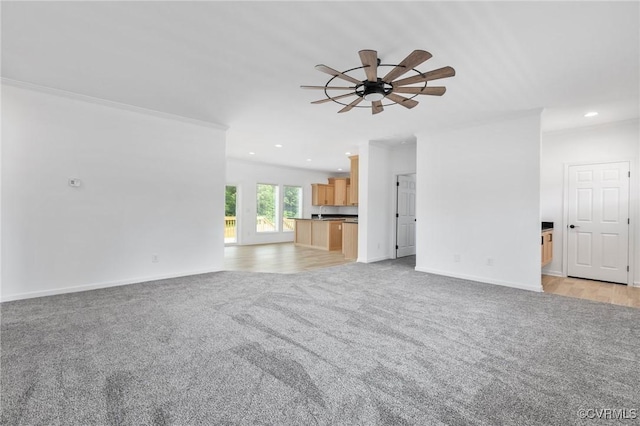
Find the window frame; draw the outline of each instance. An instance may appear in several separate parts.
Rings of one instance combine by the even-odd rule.
[[[280,227],[280,221],[279,219],[281,215],[281,199],[282,197],[280,189],[280,184],[267,183],[257,182],[256,185],[256,197],[255,195],[256,210],[254,218],[256,222],[255,223],[255,230],[256,234],[272,234],[281,232]],[[275,229],[266,231],[264,230],[259,230],[258,218],[259,202],[258,196],[260,191],[258,189],[260,185],[265,186],[270,186],[275,188],[275,195],[273,199],[275,212],[274,213],[274,225]]]
[[[225,237],[225,246],[230,245],[240,245],[241,225],[241,219],[239,214],[241,210],[241,205],[240,207],[241,199],[241,187],[239,184],[231,183],[225,183],[225,211],[226,209],[226,187],[232,186],[236,188],[236,198],[235,202],[236,214],[235,233],[236,233],[234,242],[227,242]],[[226,210],[225,212],[225,218],[226,216]]]
[[[299,189],[299,205],[297,218],[301,218],[303,214],[304,200],[304,187],[301,185],[291,185],[283,184],[281,194],[281,205],[282,203],[280,221],[282,233],[290,233],[295,232],[295,226],[290,230],[285,229],[284,221],[285,219],[285,206],[284,202],[285,192],[286,188],[295,188]]]

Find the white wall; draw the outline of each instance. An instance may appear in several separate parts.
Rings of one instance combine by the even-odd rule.
[[[87,98],[3,85],[2,132],[2,300],[9,300],[220,270],[222,266],[224,243],[223,233],[225,166],[225,133],[221,129],[134,111],[102,101],[88,102]],[[71,176],[82,180],[82,187],[72,189],[67,181]],[[158,254],[159,263],[152,263],[152,254]]]
[[[638,209],[639,178],[638,161],[640,154],[640,143],[639,120],[634,120],[542,134],[541,155],[541,220],[554,222],[554,244],[553,261],[543,269],[544,273],[561,276],[563,271],[564,254],[563,245],[565,227],[563,210],[565,166],[570,164],[596,162],[619,161],[631,161],[632,179],[630,189],[632,235],[631,244],[635,240],[636,264],[631,266],[635,272],[635,282],[640,283],[640,231]]]
[[[522,113],[517,117],[431,135],[417,135],[417,261],[416,270],[537,291],[541,291],[540,262],[540,129],[540,111]]]
[[[391,150],[390,161],[390,182],[389,184],[391,188],[390,217],[389,231],[390,235],[390,258],[396,258],[396,253],[395,247],[396,241],[396,235],[397,231],[395,214],[397,209],[397,188],[396,184],[398,175],[416,174],[416,151],[417,147],[415,141],[414,142],[396,146]]]
[[[391,148],[390,157],[390,164],[391,172],[394,176],[401,174],[411,174],[416,172],[416,148],[417,150],[416,142],[412,142],[395,146]]]
[[[359,146],[359,209],[358,262],[368,263],[390,258],[390,241],[388,229],[390,218],[389,206],[391,202],[389,155],[389,149],[373,142],[369,142]]]
[[[293,232],[278,232],[260,233],[256,232],[256,189],[258,183],[280,185],[280,198],[282,198],[282,186],[301,186],[303,190],[303,208],[302,217],[310,218],[312,214],[318,214],[320,206],[312,206],[312,196],[311,183],[327,183],[327,179],[332,176],[337,176],[325,172],[270,165],[229,158],[227,162],[227,184],[238,186],[237,204],[238,216],[238,244],[245,245],[286,242],[293,241]],[[324,207],[323,213],[346,214],[358,214],[358,207]]]
[[[359,192],[359,235],[358,262],[368,263],[395,257],[395,211],[396,207],[395,190],[396,175],[416,173],[416,143],[390,146],[374,141],[370,141],[360,146],[359,165],[360,171]]]

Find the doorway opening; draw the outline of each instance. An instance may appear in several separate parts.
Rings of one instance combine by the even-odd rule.
[[[233,244],[237,243],[237,187],[233,185],[227,185],[225,188],[225,223],[224,234],[225,244]]]
[[[395,248],[396,252],[396,258],[408,256],[414,256],[416,252],[416,174],[397,175],[396,186],[396,244]]]
[[[615,283],[629,284],[629,256],[630,212],[629,208],[630,162],[611,162],[590,164],[568,165],[565,183],[566,194],[565,213],[567,226],[564,230],[566,244],[565,251],[566,255],[565,276]]]

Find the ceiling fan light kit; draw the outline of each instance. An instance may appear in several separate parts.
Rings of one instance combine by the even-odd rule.
[[[370,108],[373,115],[382,112],[385,106],[399,104],[407,108],[414,108],[418,103],[414,98],[420,95],[442,96],[447,89],[442,86],[427,86],[429,81],[455,76],[455,70],[449,66],[423,73],[414,68],[432,57],[430,53],[423,50],[415,50],[397,65],[382,64],[375,50],[360,50],[359,55],[363,65],[341,72],[322,64],[316,66],[315,69],[333,76],[324,86],[300,86],[305,89],[323,90],[327,98],[311,102],[312,104],[318,104],[332,101],[344,106],[338,113],[346,112],[354,108]],[[348,73],[359,69],[364,69],[366,80],[358,80]],[[330,85],[337,78],[349,82],[351,86],[342,86]],[[378,77],[378,71],[380,67],[392,68],[383,78]],[[328,93],[335,90],[342,91],[350,91],[350,93],[333,96]],[[416,75],[398,80],[402,76],[412,70]],[[349,103],[338,101],[343,99],[348,102],[347,98],[357,96],[357,98]],[[364,100],[372,103],[369,105],[358,105]],[[412,95],[409,97],[398,95],[398,93]],[[420,86],[408,86],[413,84],[420,84]]]

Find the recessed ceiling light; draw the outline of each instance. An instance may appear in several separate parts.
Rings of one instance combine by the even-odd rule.
[[[255,155],[255,152],[249,152],[249,155]]]
[[[593,117],[598,115],[598,112],[592,111],[593,112],[589,112],[584,115],[584,117]]]
[[[308,162],[313,161],[310,159],[305,160]]]
[[[340,171],[344,170],[341,168],[336,169],[339,171]]]
[[[345,152],[345,155],[351,155],[351,152]]]
[[[276,144],[275,147],[280,148],[284,146],[280,144]]]

